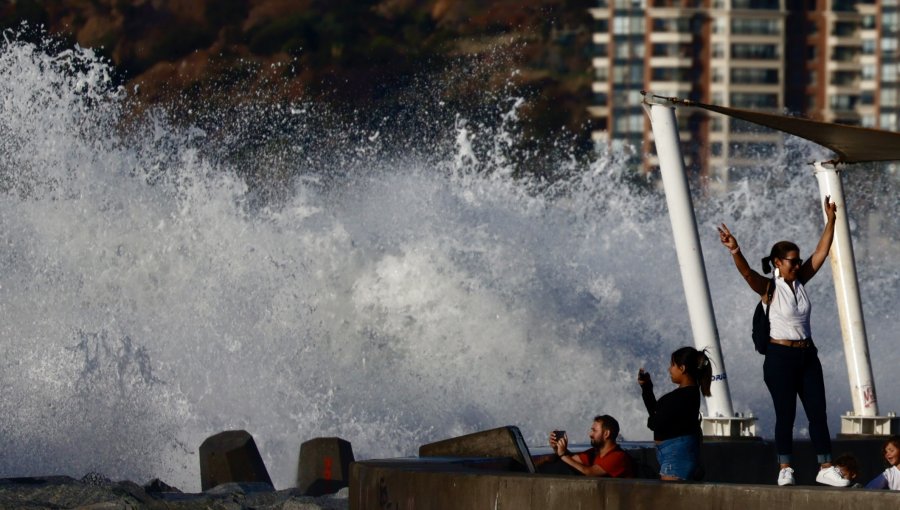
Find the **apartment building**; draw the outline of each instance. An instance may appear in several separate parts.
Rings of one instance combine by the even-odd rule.
[[[654,168],[652,134],[640,104],[640,90],[726,106],[796,114],[819,120],[897,130],[900,101],[898,94],[898,0],[599,0],[591,12],[594,22],[594,105],[589,109],[597,124],[593,139],[615,146],[626,144],[651,157],[642,158],[646,170]],[[772,157],[783,148],[783,135],[735,119],[686,110],[678,113],[686,165],[697,173],[715,178],[709,181],[722,186],[747,174],[760,159]]]

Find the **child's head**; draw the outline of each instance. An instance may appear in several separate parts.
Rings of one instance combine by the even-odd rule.
[[[900,466],[900,435],[894,435],[887,439],[887,440],[884,444],[882,452],[885,459],[891,466]]]
[[[847,454],[839,456],[832,461],[833,466],[838,468],[843,478],[852,482],[859,474],[859,468],[857,460],[853,455]]]
[[[706,396],[710,396],[710,388],[712,377],[712,370],[710,361],[705,349],[703,351],[699,351],[691,347],[682,347],[672,353],[671,360],[672,366],[684,367],[684,372],[692,377],[700,387],[702,393]]]

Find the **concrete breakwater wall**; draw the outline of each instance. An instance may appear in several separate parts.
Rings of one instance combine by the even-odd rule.
[[[817,486],[814,478],[819,468],[810,441],[796,441],[794,446],[796,487],[778,487],[775,483],[777,472],[774,443],[757,439],[737,440],[707,440],[702,448],[703,481],[683,483],[657,481],[658,468],[653,443],[631,443],[623,445],[636,464],[640,478],[627,480],[536,474],[532,457],[517,428],[510,426],[461,436],[420,447],[418,458],[358,461],[350,466],[350,509],[496,509],[531,509],[578,508],[619,509],[664,508],[668,510],[704,508],[765,509],[863,508],[870,509],[900,508],[900,492]],[[880,454],[883,438],[845,439],[833,441],[833,455],[851,454],[859,464],[859,481],[863,483],[885,469]]]
[[[601,479],[482,470],[465,465],[457,459],[433,459],[428,462],[408,460],[360,461],[352,465],[348,508],[352,510],[375,509],[406,510],[416,509],[445,510],[474,509],[517,510],[590,509],[641,509],[694,510],[701,508],[754,510],[817,510],[823,508],[855,510],[895,510],[900,507],[900,493],[859,489],[841,489],[817,486],[780,487],[772,485],[716,483],[675,483],[644,479]]]

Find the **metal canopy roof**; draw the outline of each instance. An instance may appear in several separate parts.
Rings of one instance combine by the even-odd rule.
[[[809,140],[834,151],[839,156],[835,162],[846,163],[853,163],[900,160],[900,133],[875,129],[816,121],[803,118],[707,104],[683,99],[654,96],[655,98],[670,101],[676,104],[701,108],[765,126]]]

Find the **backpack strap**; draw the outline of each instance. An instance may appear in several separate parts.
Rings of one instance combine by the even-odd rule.
[[[766,306],[766,318],[768,319],[774,293],[775,289],[775,280],[773,276],[767,283],[767,287],[766,292],[768,304],[767,302]]]

